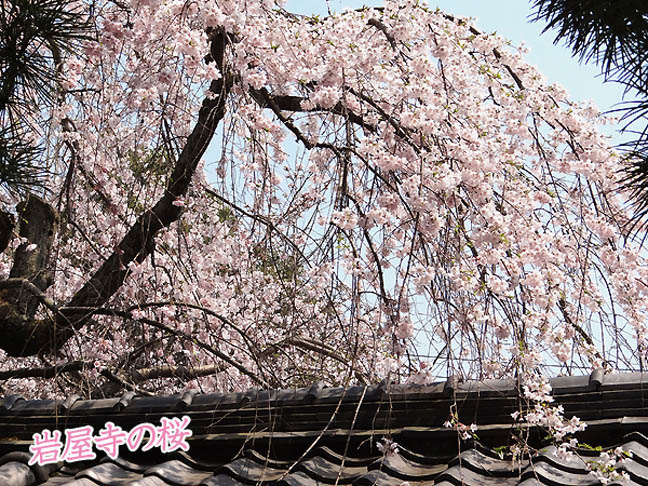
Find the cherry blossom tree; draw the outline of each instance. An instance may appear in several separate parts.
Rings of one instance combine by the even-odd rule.
[[[624,88],[624,98],[634,98],[624,102],[614,112],[621,112],[622,131],[634,135],[633,139],[624,144],[619,148],[630,153],[630,164],[625,168],[626,176],[623,181],[631,190],[636,213],[632,224],[641,232],[645,229],[645,217],[648,213],[647,183],[648,175],[648,128],[645,124],[648,113],[648,85],[646,79],[648,40],[648,6],[643,2],[628,1],[606,2],[586,2],[570,0],[534,0],[535,20],[547,24],[543,32],[556,29],[555,43],[563,40],[581,61],[594,62],[598,65],[605,80],[620,83]]]
[[[648,273],[644,254],[622,231],[631,214],[617,185],[618,156],[596,127],[607,122],[593,106],[570,102],[561,87],[547,84],[538,70],[523,61],[524,50],[497,36],[482,34],[470,21],[430,9],[416,1],[386,1],[383,8],[348,11],[323,18],[293,15],[274,1],[240,2],[225,0],[102,0],[69,4],[94,28],[92,37],[55,64],[60,95],[51,107],[24,105],[49,174],[42,192],[23,197],[5,190],[2,203],[18,222],[1,260],[0,373],[6,389],[36,397],[76,392],[88,396],[112,395],[127,389],[150,394],[188,388],[231,390],[301,386],[320,380],[330,384],[373,383],[379,380],[424,382],[451,375],[461,379],[519,376],[532,403],[549,403],[551,394],[542,376],[605,369],[644,369]],[[523,419],[552,428],[559,440],[580,428],[579,422],[563,422],[559,411],[540,406]]]

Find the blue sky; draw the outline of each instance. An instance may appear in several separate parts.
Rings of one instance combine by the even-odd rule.
[[[549,82],[555,82],[565,87],[573,100],[592,100],[602,112],[611,109],[621,100],[623,91],[621,86],[613,83],[604,83],[596,65],[579,64],[578,60],[572,57],[570,50],[562,45],[554,46],[552,33],[541,34],[544,25],[540,22],[528,23],[528,16],[532,13],[531,2],[527,0],[428,0],[429,7],[438,7],[451,14],[476,17],[476,27],[485,32],[497,32],[517,45],[523,41],[530,50],[526,58],[529,63],[537,66]],[[327,0],[289,0],[286,5],[287,9],[295,13],[310,14],[327,14]],[[358,8],[364,6],[379,6],[384,2],[376,0],[329,0],[328,4],[332,11],[341,12],[345,7]]]

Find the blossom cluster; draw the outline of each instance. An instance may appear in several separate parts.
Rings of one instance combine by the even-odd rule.
[[[454,428],[463,440],[477,439],[478,437],[476,433],[479,427],[474,423],[469,425],[465,424],[460,421],[456,412],[451,411],[450,418],[444,422],[443,426],[447,428]]]
[[[399,446],[396,442],[389,438],[383,437],[380,441],[376,443],[376,448],[377,446],[378,451],[382,453],[384,457],[388,457],[398,455]]]
[[[602,452],[597,460],[589,460],[585,462],[587,467],[601,484],[606,485],[611,482],[624,484],[628,484],[630,480],[628,473],[621,468],[626,460],[633,455],[631,452],[625,451],[622,447],[618,447],[613,450]]]

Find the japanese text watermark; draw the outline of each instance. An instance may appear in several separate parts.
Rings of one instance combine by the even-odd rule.
[[[186,440],[192,435],[192,431],[187,428],[190,422],[188,415],[181,418],[173,418],[161,417],[161,424],[157,426],[150,423],[141,423],[127,431],[112,422],[108,422],[94,436],[94,428],[89,425],[64,430],[65,442],[62,441],[62,433],[58,430],[51,431],[47,429],[33,435],[34,444],[29,447],[32,456],[28,464],[44,465],[61,461],[74,462],[96,459],[96,454],[93,447],[103,452],[112,459],[116,459],[119,454],[119,448],[124,445],[132,452],[138,450],[148,435],[148,439],[140,450],[147,451],[157,447],[164,453],[170,453],[178,450],[189,451],[189,445]]]

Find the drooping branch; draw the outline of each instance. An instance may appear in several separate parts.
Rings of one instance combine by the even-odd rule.
[[[269,231],[275,232],[279,237],[294,249],[309,268],[312,265],[305,256],[299,246],[274,224],[271,219],[259,214],[252,213],[214,191],[208,187],[204,187],[205,192],[222,203],[231,207],[242,215],[262,224],[267,227]]]
[[[192,366],[170,366],[164,365],[128,370],[124,373],[114,369],[101,368],[101,374],[113,382],[129,389],[138,384],[152,379],[177,377],[185,380],[215,374],[224,370],[228,364],[238,369],[242,373],[249,376],[261,386],[267,386],[264,380],[223,353],[195,337],[151,319],[137,318],[129,311],[122,311],[114,309],[71,309],[61,308],[60,312],[73,310],[88,315],[109,315],[139,322],[161,330],[173,336],[186,340],[210,353],[223,362],[219,364]],[[98,364],[94,361],[73,361],[62,365],[26,368],[0,371],[0,380],[15,378],[38,378],[49,379],[57,377],[60,373],[72,373],[97,368]],[[272,344],[260,353],[261,358],[267,357],[282,348],[293,347],[325,356],[345,365],[350,366],[349,360],[324,343],[315,341],[304,337],[289,337]],[[361,370],[353,368],[356,376],[361,382],[365,383],[370,380]],[[17,280],[0,282],[0,289],[8,282],[18,284]],[[219,319],[225,319],[218,315]]]
[[[101,315],[114,316],[144,324],[164,331],[169,334],[185,340],[194,344],[235,368],[258,384],[267,387],[267,383],[253,372],[236,361],[226,354],[215,348],[207,343],[203,342],[196,337],[182,331],[175,329],[155,320],[146,318],[137,318],[130,312],[113,309],[97,308],[87,308],[61,308],[61,312],[83,315],[86,319],[93,315]]]
[[[513,70],[508,64],[504,64],[504,67],[515,82],[518,88],[521,90],[525,89],[524,84],[518,75]],[[470,25],[469,29],[471,33],[477,36],[485,35],[483,33],[472,25]],[[498,61],[501,60],[502,56],[501,52],[497,48],[493,48],[492,52]],[[444,17],[451,21],[457,23],[462,22],[452,15],[444,14]]]
[[[313,352],[330,358],[339,362],[346,366],[352,368],[353,363],[343,356],[337,353],[335,349],[331,348],[323,343],[314,341],[306,338],[294,337],[289,337],[271,345],[261,353],[265,356],[273,354],[279,349],[291,346],[307,351]],[[353,368],[356,378],[362,383],[368,383],[370,380],[368,376],[357,368]]]
[[[326,356],[346,365],[350,364],[348,358],[340,354],[333,348],[322,342],[315,341],[305,337],[291,336],[270,345],[265,349],[259,352],[260,358],[265,358],[281,348],[285,348],[291,346]],[[143,305],[134,306],[126,310],[124,315],[131,315],[132,310],[154,307],[171,306],[188,308],[201,311],[208,315],[215,317],[224,324],[234,329],[250,347],[250,352],[256,354],[253,343],[245,332],[224,316],[204,307],[198,305],[187,303],[168,301],[162,302],[154,302]],[[357,377],[364,383],[369,381],[369,378],[359,370],[355,370]]]

